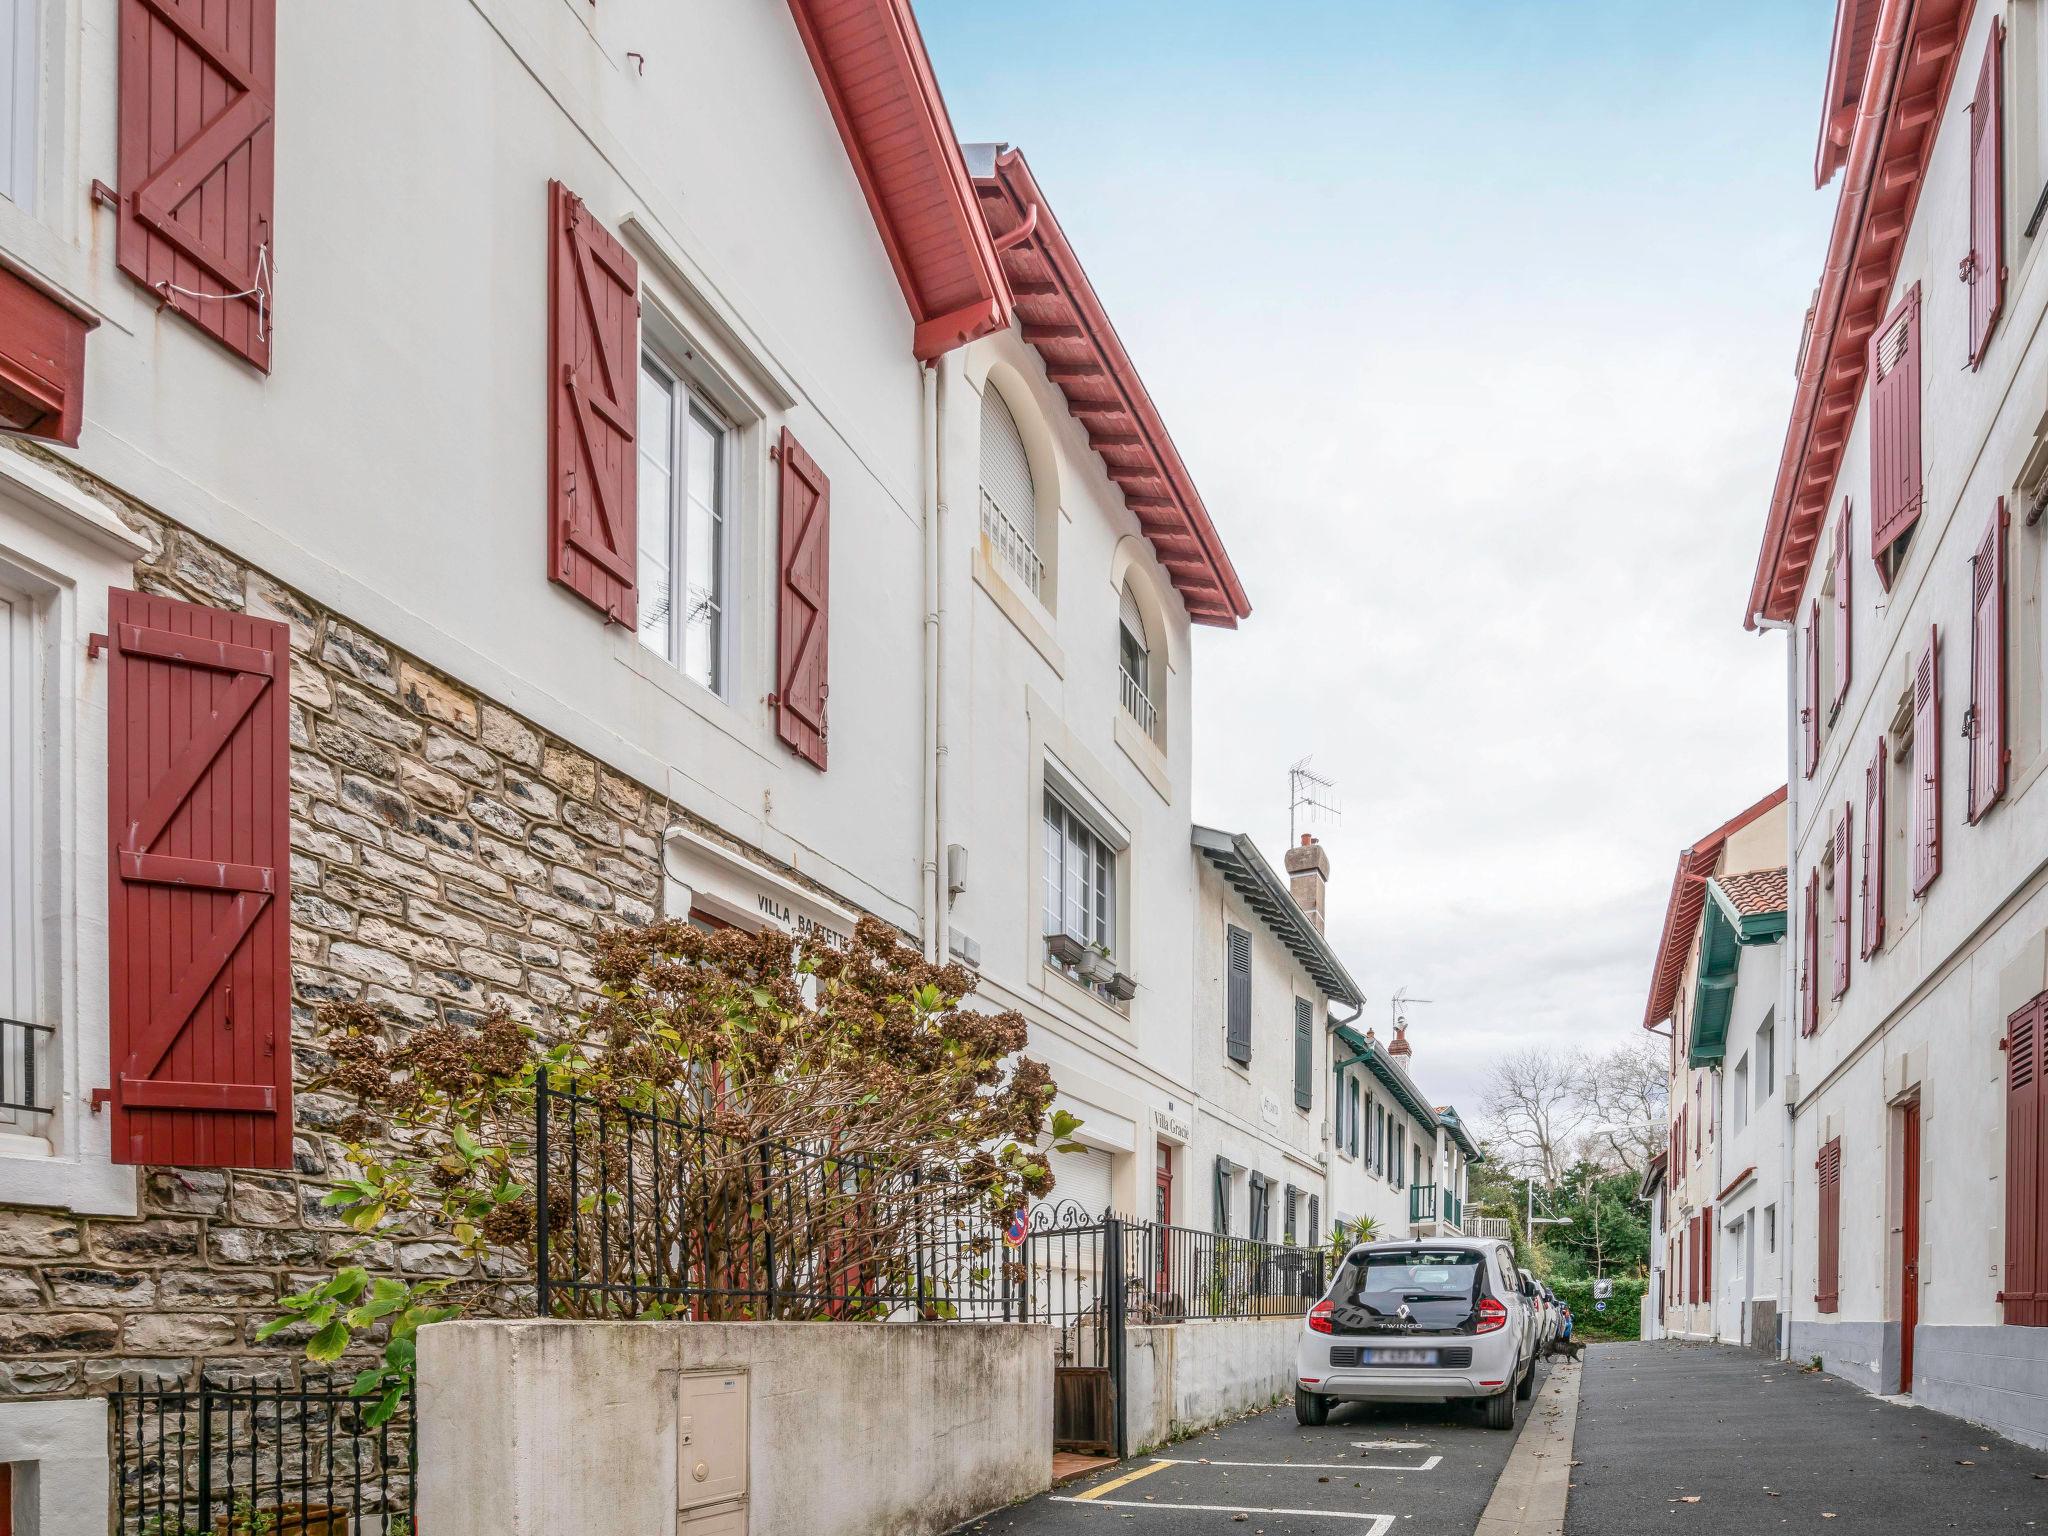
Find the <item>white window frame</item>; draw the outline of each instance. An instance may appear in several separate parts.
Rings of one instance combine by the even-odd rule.
[[[55,1027],[49,1051],[54,1109],[33,1135],[0,1135],[0,1182],[9,1203],[89,1214],[137,1214],[137,1169],[113,1163],[108,1116],[91,1111],[91,1090],[109,1081],[108,954],[104,916],[107,885],[105,659],[88,660],[87,638],[107,630],[108,589],[133,585],[135,564],[149,547],[102,502],[47,467],[0,448],[0,581],[34,599],[39,676],[34,703],[37,725],[33,888],[37,1021]]]
[[[666,382],[673,406],[667,460],[669,483],[667,514],[669,600],[664,651],[649,642],[649,632],[643,627],[635,637],[646,651],[675,668],[682,677],[722,700],[733,696],[733,667],[735,504],[735,443],[741,429],[687,370],[676,365],[663,348],[644,341],[639,355],[643,386],[650,372]],[[687,602],[677,600],[687,592],[691,572],[687,558],[689,423],[694,416],[717,435],[713,470],[714,592],[717,614],[711,638],[711,677],[708,682],[689,671],[685,659]]]
[[[1014,577],[1031,597],[1043,603],[1048,595],[1047,561],[1042,548],[1036,466],[1032,464],[1017,410],[993,380],[984,381],[977,421],[976,478],[981,532],[1001,559],[1006,575]],[[1028,507],[1009,506],[990,489],[987,468],[989,433],[986,429],[991,401],[1007,417],[1024,465]]]
[[[41,14],[45,0],[0,0],[0,29],[5,29],[8,57],[0,63],[0,81],[4,81],[8,93],[0,108],[8,116],[9,152],[0,156],[0,173],[6,178],[0,193],[28,215],[37,213],[38,193],[39,142],[42,113]]]
[[[1041,908],[1046,936],[1065,933],[1089,945],[1105,947],[1113,960],[1118,957],[1118,885],[1120,851],[1102,832],[1095,822],[1055,785],[1049,782],[1043,790]],[[1069,883],[1070,867],[1078,855],[1086,860],[1090,902],[1083,916],[1084,932],[1075,930],[1073,893]],[[1053,912],[1055,866],[1058,872],[1058,914]]]

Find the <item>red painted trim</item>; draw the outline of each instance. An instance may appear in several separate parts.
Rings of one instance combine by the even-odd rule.
[[[1878,0],[1838,0],[1815,161],[1815,189],[1825,186],[1847,158],[1849,142],[1864,84],[1878,10]]]
[[[1684,965],[1706,901],[1706,876],[1710,876],[1728,838],[1786,801],[1788,788],[1781,786],[1680,853],[1654,965],[1652,984],[1643,1026],[1651,1030],[1672,1018]]]
[[[913,353],[923,362],[1009,325],[1012,302],[998,253],[985,223],[908,0],[788,0],[797,27],[913,317]]]
[[[1101,302],[1020,151],[1008,149],[996,155],[993,172],[975,183],[999,245],[1025,338],[1037,348],[1112,479],[1124,491],[1126,501],[1196,623],[1231,628],[1251,613],[1249,600],[1190,475]]]
[[[1715,1197],[1715,1205],[1725,1201],[1727,1197],[1755,1175],[1756,1169],[1754,1165],[1750,1165],[1729,1182]]]
[[[1783,622],[1795,613],[1865,379],[1864,349],[1893,283],[1974,0],[1883,0],[1845,163],[1848,169],[1801,351],[1798,385],[1744,621],[1752,628],[1759,617]]]
[[[0,429],[76,447],[82,425],[86,335],[99,321],[26,277],[0,265]]]

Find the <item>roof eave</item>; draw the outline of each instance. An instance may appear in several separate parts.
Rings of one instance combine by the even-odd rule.
[[[1291,893],[1248,836],[1195,825],[1190,840],[1289,951],[1327,998],[1357,1008],[1363,1005],[1364,996],[1324,936],[1295,904]]]

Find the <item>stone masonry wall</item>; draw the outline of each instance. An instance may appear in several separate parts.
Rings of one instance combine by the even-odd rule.
[[[401,1029],[436,1019],[473,1020],[494,1003],[537,1025],[592,998],[586,948],[601,923],[650,921],[661,903],[660,833],[674,813],[664,799],[180,528],[125,501],[116,508],[152,545],[135,578],[142,590],[284,620],[291,629],[291,884],[295,1070],[302,1084],[317,1061],[313,1009],[328,999],[362,999]],[[451,1243],[428,1236],[366,1244],[318,1206],[340,1157],[309,1131],[335,1120],[344,1106],[315,1092],[297,1094],[294,1172],[141,1169],[139,1220],[0,1206],[0,1398],[96,1394],[119,1375],[188,1380],[197,1370],[275,1380],[300,1362],[289,1333],[258,1347],[253,1330],[276,1313],[275,1300],[349,1262],[416,1276],[465,1273]],[[529,1290],[508,1270],[499,1300],[508,1311],[528,1305]]]

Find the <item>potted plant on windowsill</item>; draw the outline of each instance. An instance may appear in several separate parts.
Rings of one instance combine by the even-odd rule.
[[[1080,939],[1063,931],[1047,935],[1046,940],[1047,955],[1053,963],[1071,969],[1080,970],[1089,954],[1088,946]]]
[[[1109,985],[1117,973],[1114,961],[1106,946],[1098,944],[1091,947],[1085,956],[1082,965],[1082,972],[1090,982],[1105,987]]]
[[[1119,971],[1114,972],[1105,985],[1108,995],[1117,1001],[1126,1002],[1134,998],[1138,985],[1133,977]]]

